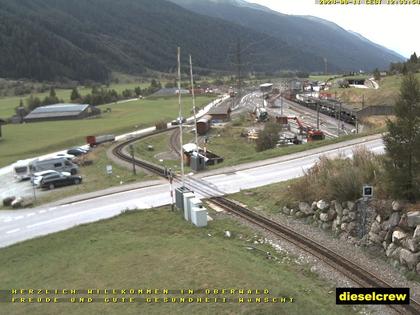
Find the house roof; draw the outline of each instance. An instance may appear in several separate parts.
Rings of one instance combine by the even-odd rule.
[[[53,104],[55,105],[42,106],[35,109],[24,118],[25,119],[47,118],[48,117],[63,117],[76,116],[85,111],[89,106],[88,104]]]
[[[226,102],[216,107],[214,107],[207,113],[210,115],[219,115],[228,114],[231,112],[230,103],[228,102]]]

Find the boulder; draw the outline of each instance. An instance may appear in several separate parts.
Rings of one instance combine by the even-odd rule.
[[[323,200],[319,200],[316,205],[317,205],[317,208],[322,211],[326,210],[329,206],[329,203],[328,202]]]
[[[420,273],[420,264],[419,262],[416,266],[416,271],[419,275]]]
[[[343,216],[341,220],[342,220],[343,223],[349,223],[351,221],[348,215],[344,215],[346,216]]]
[[[413,238],[418,239],[420,239],[420,225],[417,225],[414,231]]]
[[[386,232],[384,239],[388,244],[392,242],[392,237],[393,231],[392,229],[384,232]]]
[[[389,257],[393,256],[394,252],[399,248],[396,244],[392,243],[390,244],[389,244],[386,250],[386,253],[385,253],[387,257]],[[399,253],[398,254],[399,256]]]
[[[420,211],[413,211],[415,212],[411,212],[407,213],[407,223],[409,227],[417,227],[415,226],[420,225]]]
[[[375,220],[371,226],[370,230],[373,234],[374,233],[378,234],[382,229],[381,230],[381,225],[376,221]]]
[[[416,268],[417,264],[419,263],[420,253],[417,253],[415,254],[408,250],[403,248],[400,252],[399,259],[401,264],[406,264],[409,269],[413,269]]]
[[[300,211],[298,211],[295,213],[295,217],[298,218],[302,218],[307,216],[307,215]]]
[[[381,244],[383,240],[384,239],[377,234],[370,232],[369,233],[369,240],[374,243],[379,244]]]
[[[290,215],[290,209],[285,206],[284,206],[282,210],[282,212],[286,215]]]
[[[400,202],[398,201],[393,201],[392,204],[392,209],[394,212],[398,212],[402,210],[402,206]]]
[[[290,214],[291,216],[296,215],[294,214],[298,211],[294,209],[290,209]]]
[[[400,230],[395,230],[392,235],[392,242],[398,244],[400,244],[404,238],[405,239],[407,237],[406,233]]]
[[[405,230],[408,230],[409,228],[407,214],[403,214],[401,217],[400,222],[398,224],[399,227]]]
[[[334,201],[334,208],[337,214],[338,215],[342,215],[343,213],[343,208],[340,202],[336,201]]]
[[[348,216],[350,220],[351,221],[357,220],[356,219],[357,215],[356,212],[349,212]]]
[[[353,231],[356,227],[356,223],[354,222],[350,222],[347,226],[346,231],[349,233]]]
[[[404,247],[408,249],[412,252],[416,252],[420,249],[420,245],[418,240],[410,238],[408,238],[402,243],[404,243]]]
[[[328,212],[324,213],[321,213],[320,216],[320,220],[324,222],[328,222],[333,220],[335,218],[336,214],[334,210],[333,209],[329,209]]]
[[[342,213],[343,216],[347,216],[348,215],[350,211],[348,209],[344,209]]]
[[[356,205],[355,203],[351,201],[347,201],[347,208],[351,211],[355,211],[356,209]]]
[[[382,230],[377,234],[384,240],[387,233],[386,231],[382,231]]]
[[[400,221],[400,214],[398,212],[394,212],[390,217],[389,221],[388,219],[389,228],[392,227],[394,227],[398,225]]]
[[[315,200],[313,203],[312,201],[311,208],[311,209],[315,211],[316,209],[317,211],[317,203]]]
[[[379,215],[377,215],[375,219],[377,223],[378,222],[379,224],[382,223],[382,217]]]
[[[348,223],[342,223],[340,227],[341,230],[343,231],[347,231],[347,229]]]
[[[14,196],[10,196],[12,197],[7,197],[3,199],[3,205],[4,207],[8,207],[11,206],[12,202],[17,198]]]
[[[332,223],[330,222],[324,222],[323,224],[322,222],[321,228],[324,230],[331,230],[332,226]]]
[[[14,209],[22,207],[23,202],[23,198],[22,197],[18,197],[14,199],[11,203],[11,205]]]
[[[305,214],[306,215],[310,215],[314,213],[314,211],[308,203],[304,202],[299,202],[299,211]]]
[[[338,231],[339,230],[341,225],[341,221],[340,217],[338,217],[334,219],[332,223],[332,228],[334,231]]]

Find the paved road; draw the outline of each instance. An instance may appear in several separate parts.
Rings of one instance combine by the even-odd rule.
[[[79,224],[97,221],[115,216],[128,209],[145,209],[165,205],[171,202],[168,183],[131,191],[118,193],[93,199],[55,207],[43,207],[14,211],[0,211],[0,247],[4,247],[21,241],[50,233],[67,229]],[[252,188],[283,181],[301,176],[305,170],[309,168],[318,160],[321,155],[336,156],[340,153],[350,157],[353,149],[362,143],[369,149],[379,154],[383,152],[383,144],[381,139],[367,140],[360,139],[303,152],[289,156],[272,159],[268,162],[263,161],[217,170],[206,176],[197,176],[195,181],[199,181],[203,184],[212,186],[226,193],[233,193],[243,189]]]

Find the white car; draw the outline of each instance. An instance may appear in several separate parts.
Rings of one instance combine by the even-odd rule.
[[[41,181],[43,178],[45,176],[53,174],[61,174],[65,176],[69,176],[72,175],[68,172],[60,172],[53,170],[45,170],[47,171],[43,171],[35,173],[34,173],[31,179],[31,181],[33,185],[38,187],[40,185]]]

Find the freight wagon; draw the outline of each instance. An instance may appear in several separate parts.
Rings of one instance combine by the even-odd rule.
[[[197,121],[197,127],[196,125],[197,131],[197,132],[199,135],[203,135],[207,133],[208,132],[210,128],[211,122],[212,117],[209,115],[205,115]]]
[[[87,136],[86,139],[87,144],[88,144],[92,147],[94,146],[102,143],[115,141],[115,135],[102,135],[98,136]]]

